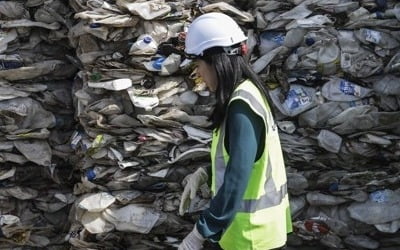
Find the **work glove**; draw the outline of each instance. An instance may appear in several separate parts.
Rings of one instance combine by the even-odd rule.
[[[183,185],[185,186],[182,194],[179,209],[179,214],[182,216],[189,207],[191,202],[195,197],[197,192],[201,185],[202,185],[207,182],[208,176],[204,169],[200,167],[193,173],[186,176],[182,182]]]
[[[192,231],[185,237],[180,245],[179,244],[178,250],[197,250],[202,249],[203,244],[205,240],[205,239],[198,231],[196,225],[195,225]]]

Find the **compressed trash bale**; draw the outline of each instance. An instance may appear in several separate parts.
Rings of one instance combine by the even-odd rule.
[[[0,103],[0,128],[0,171],[2,175],[2,194],[1,205],[2,217],[12,215],[15,220],[3,220],[0,224],[2,235],[0,240],[2,248],[11,249],[24,247],[56,249],[70,246],[64,239],[70,227],[68,216],[71,205],[75,200],[71,184],[76,181],[73,172],[74,152],[69,146],[69,140],[77,123],[73,119],[74,108],[72,104],[71,83],[78,70],[77,66],[70,60],[75,54],[68,42],[66,34],[70,23],[69,16],[73,10],[63,1],[4,1],[0,3],[0,13],[2,29],[0,48]]]
[[[18,186],[28,179],[37,178],[31,188],[35,190],[42,177],[65,192],[42,194],[21,201],[14,195],[11,202],[2,204],[2,211],[9,212],[22,202],[35,199],[36,207],[46,212],[46,219],[56,228],[55,214],[70,211],[69,233],[58,227],[59,238],[49,232],[41,234],[33,230],[21,229],[21,224],[11,222],[3,229],[10,234],[28,232],[18,243],[8,238],[7,247],[15,244],[40,247],[68,244],[75,248],[100,248],[127,249],[131,247],[149,249],[176,246],[189,231],[198,212],[206,207],[209,196],[206,186],[199,194],[189,214],[182,219],[176,215],[184,176],[207,165],[211,135],[207,119],[212,111],[213,97],[195,76],[193,66],[188,66],[184,60],[184,30],[197,14],[215,11],[225,12],[239,22],[248,37],[249,54],[245,56],[270,90],[287,168],[296,237],[296,247],[369,248],[400,247],[395,239],[399,219],[395,216],[375,221],[366,221],[367,217],[356,215],[365,203],[379,211],[388,209],[393,216],[397,210],[391,210],[388,201],[371,201],[381,190],[397,192],[399,165],[399,143],[398,116],[400,101],[398,90],[399,32],[399,4],[395,1],[347,1],[334,4],[328,1],[185,1],[181,2],[165,1],[130,2],[126,1],[4,1],[0,3],[0,13],[5,30],[0,41],[0,102],[7,105],[2,111],[0,155],[1,173],[7,184]],[[145,206],[162,215],[151,229],[132,235],[106,223],[99,212],[83,214],[72,206],[74,199],[109,191],[116,199],[115,204],[119,209]],[[35,163],[44,176],[22,175],[21,168]],[[12,108],[22,100],[31,100],[26,112]],[[30,109],[40,106],[50,119],[42,119]],[[40,155],[24,149],[26,145],[41,145]],[[1,191],[8,195],[19,188],[9,187]],[[143,46],[144,36],[152,39],[148,47]],[[88,221],[103,223],[98,227]],[[29,220],[22,220],[23,225],[30,224]],[[173,228],[166,236],[166,228]]]

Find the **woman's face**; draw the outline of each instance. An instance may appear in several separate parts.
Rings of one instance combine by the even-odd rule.
[[[205,61],[200,59],[197,59],[197,73],[203,80],[206,84],[208,88],[211,92],[215,92],[217,88],[217,83],[218,83],[217,79],[217,75],[215,69],[209,64]]]

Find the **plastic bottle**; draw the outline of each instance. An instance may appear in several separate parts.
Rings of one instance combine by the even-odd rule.
[[[341,146],[342,142],[342,138],[338,135],[328,130],[322,129],[318,135],[317,137],[318,143],[319,146],[330,152],[337,153],[340,151]]]
[[[131,47],[129,51],[129,54],[132,55],[151,55],[156,53],[158,46],[158,45],[154,39],[149,35],[145,34],[139,36],[137,40]]]
[[[266,31],[260,34],[260,44],[259,46],[260,54],[263,55],[276,48],[282,45],[285,39],[285,34],[282,32],[270,31]]]
[[[92,168],[88,169],[85,173],[85,175],[89,181],[93,181],[96,177],[96,173],[94,169]]]
[[[352,101],[359,100],[366,97],[373,95],[373,89],[365,88],[361,86],[341,78],[334,78],[324,84],[321,91],[323,96],[327,99],[333,101]]]
[[[398,205],[400,201],[400,195],[396,192],[392,190],[388,189],[383,189],[371,193],[368,200],[362,203],[356,202],[351,204],[347,209],[351,218],[355,220],[363,222],[367,224],[377,224],[388,223],[400,219],[399,207]]]
[[[146,68],[147,70],[152,71],[161,71],[163,62],[164,62],[166,58],[161,56],[161,57],[154,58],[150,61],[143,64]]]
[[[281,93],[281,89],[277,88],[270,92],[271,98],[274,104],[279,110],[283,114],[287,116],[295,116],[303,112],[316,106],[317,105],[315,93],[315,89],[313,88],[297,84],[291,84],[288,92],[284,102],[281,102],[280,97]]]
[[[367,44],[372,43],[382,48],[389,49],[393,49],[400,46],[400,43],[389,34],[384,32],[379,31],[365,28],[361,28],[360,30],[354,32],[355,35],[362,43]]]
[[[381,79],[374,81],[373,85],[373,89],[378,93],[385,95],[400,95],[400,77],[395,76],[395,75],[388,74],[384,76]]]
[[[319,49],[318,54],[317,67],[318,71],[324,75],[328,75],[335,74],[337,70],[340,63],[340,49],[339,47],[334,40],[328,40],[330,41],[326,41],[324,45]]]
[[[100,166],[97,166],[89,168],[85,171],[85,177],[86,177],[88,181],[92,181],[96,179],[99,179],[103,177],[109,173],[110,171],[111,170],[106,167]]]
[[[391,192],[388,190],[378,190],[369,194],[371,195],[369,196],[372,201],[379,203],[387,202],[389,199]]]
[[[132,80],[128,78],[123,78],[119,79],[116,79],[107,81],[97,82],[88,82],[88,86],[92,88],[103,88],[105,89],[117,91],[126,89],[132,86]]]
[[[339,45],[342,53],[355,53],[359,52],[359,41],[355,36],[353,31],[345,30],[342,30],[338,31],[338,37],[337,35]]]
[[[376,17],[376,18],[383,19],[387,18],[396,17],[399,21],[400,19],[400,3],[398,3],[392,8],[394,9],[388,9],[383,12],[377,11],[378,12],[374,13]]]

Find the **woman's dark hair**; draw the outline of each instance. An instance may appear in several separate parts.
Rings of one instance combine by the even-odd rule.
[[[269,104],[272,105],[267,89],[258,76],[252,69],[248,63],[242,55],[228,55],[222,47],[214,47],[204,51],[202,56],[199,59],[203,60],[207,63],[213,66],[216,71],[218,84],[217,83],[216,96],[216,105],[211,118],[212,122],[212,128],[216,128],[218,129],[224,120],[227,110],[229,100],[237,85],[247,79],[251,80],[265,96]]]

